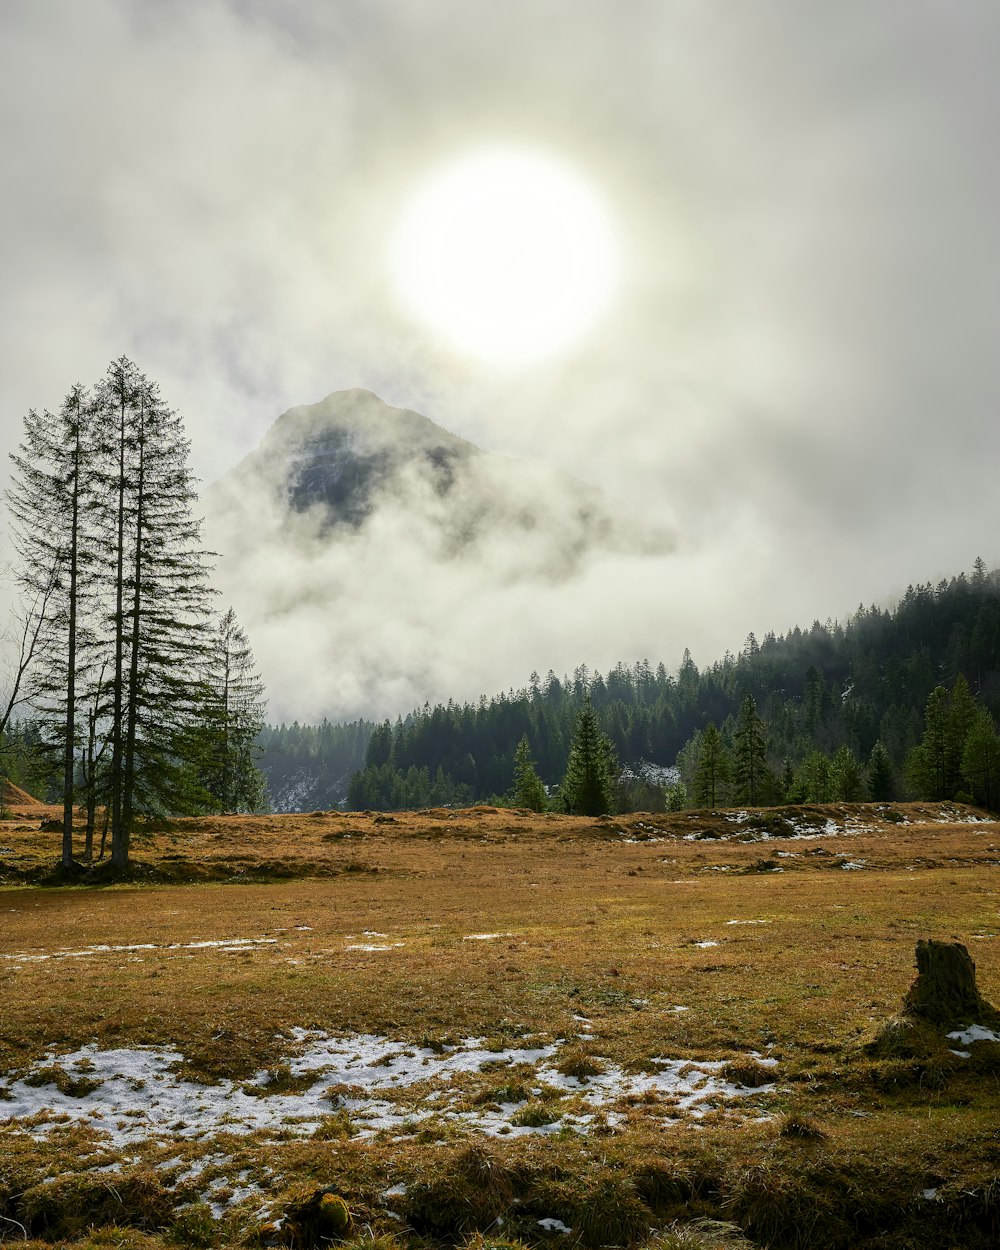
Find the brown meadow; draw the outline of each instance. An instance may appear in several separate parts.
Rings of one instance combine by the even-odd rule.
[[[332,1186],[349,1204],[353,1238],[413,1245],[459,1243],[727,1245],[807,1247],[991,1246],[1000,1228],[1000,1043],[974,1042],[967,1060],[943,1036],[932,1054],[873,1057],[864,1047],[899,1006],[913,973],[917,938],[956,938],[970,946],[984,997],[1000,1004],[1000,826],[963,807],[910,804],[578,818],[495,809],[189,818],[141,831],[128,880],[110,881],[99,867],[69,886],[49,884],[58,835],[37,828],[43,812],[18,804],[0,832],[0,1098],[26,1075],[44,1091],[87,1089],[59,1057],[90,1043],[99,1048],[173,1047],[180,1078],[209,1088],[265,1081],[260,1100],[303,1087],[293,1068],[303,1029],[346,1038],[374,1035],[437,1055],[482,1038],[483,1064],[453,1076],[447,1090],[459,1112],[517,1102],[514,1123],[540,1133],[486,1135],[451,1115],[426,1118],[428,1085],[398,1094],[413,1123],[363,1134],[335,1101],[322,1126],[233,1132],[223,1124],[198,1141],[176,1134],[116,1147],[93,1125],[44,1115],[6,1126],[0,1170],[0,1239],[31,1235],[81,1245],[246,1244],[317,1239],[316,1230],[281,1216],[318,1186]],[[568,1127],[606,1068],[642,1077],[666,1058],[711,1065],[744,1091],[739,1099],[707,1098],[696,1114],[654,1092],[610,1097],[582,1128]],[[510,1051],[553,1045],[577,1095],[550,1088]]]

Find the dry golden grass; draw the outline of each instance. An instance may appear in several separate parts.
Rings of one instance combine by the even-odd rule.
[[[459,1038],[576,1040],[586,1016],[596,1037],[564,1050],[566,1070],[600,1072],[604,1062],[647,1072],[656,1056],[726,1061],[745,1085],[757,1085],[750,1050],[778,1058],[778,1088],[693,1123],[650,1100],[620,1107],[624,1122],[610,1130],[488,1143],[457,1129],[358,1141],[336,1117],[315,1140],[219,1139],[223,1178],[246,1170],[265,1181],[275,1210],[294,1186],[336,1184],[349,1203],[355,1227],[413,1244],[500,1235],[548,1245],[560,1241],[536,1223],[551,1215],[574,1228],[571,1239],[595,1246],[658,1239],[660,1247],[739,1244],[724,1223],[735,1222],[758,1246],[988,1246],[1000,1227],[1000,1068],[991,1043],[979,1043],[972,1062],[951,1057],[944,1041],[933,1055],[873,1058],[863,1046],[898,1007],[911,978],[918,937],[958,938],[970,946],[984,996],[1000,1005],[1000,828],[960,808],[903,804],[759,813],[636,815],[593,820],[496,810],[185,819],[135,839],[136,871],[125,882],[52,888],[31,884],[52,871],[59,838],[21,816],[0,824],[0,1078],[81,1044],[176,1046],[197,1078],[245,1080],[265,1068],[287,1089],[291,1028],[378,1034],[436,1048]],[[90,1131],[69,1125],[46,1141],[11,1133],[0,1156],[0,1237],[19,1235],[3,1218],[85,1245],[159,1246],[162,1229],[188,1245],[254,1241],[263,1216],[249,1201],[216,1223],[185,1200],[161,1165],[173,1154],[193,1158],[208,1145],[141,1146],[113,1183],[121,1206],[99,1200],[100,1180],[83,1178],[76,1157],[101,1147]],[[487,1104],[522,1078],[511,1068],[455,1078],[468,1106]],[[116,1243],[66,1214],[74,1207],[129,1228]],[[409,1186],[393,1220],[379,1194],[399,1181]],[[230,951],[191,944],[241,938],[262,943]],[[789,820],[836,835],[791,840]],[[545,1092],[518,1114],[545,1118]]]

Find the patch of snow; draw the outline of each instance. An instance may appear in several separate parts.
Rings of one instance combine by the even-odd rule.
[[[725,922],[728,926],[757,925],[767,925],[773,923],[769,920],[763,919],[748,919],[744,920],[736,919],[732,919]]]
[[[480,941],[494,940],[502,938],[513,937],[513,933],[479,933],[477,934],[471,934],[463,936],[463,941],[467,941],[471,940]]]
[[[676,784],[680,779],[680,770],[675,766],[657,765],[645,760],[641,759],[624,766],[621,770],[619,776],[622,781],[637,780],[642,780],[652,785],[665,786]]]
[[[922,1197],[927,1200],[933,1200],[937,1198],[938,1193],[938,1189],[933,1187],[922,1189]]]
[[[548,1217],[537,1220],[538,1225],[548,1232],[557,1232],[563,1234],[568,1234],[572,1232],[572,1229],[560,1220],[553,1217]]]
[[[193,950],[216,948],[226,951],[235,951],[265,945],[277,944],[278,938],[257,937],[175,943],[161,945],[147,943],[118,945],[98,944],[76,950],[61,949],[47,953],[31,953],[9,954],[0,957],[8,961],[23,962],[37,962],[52,959],[88,957],[98,955],[158,950],[166,951]]]
[[[978,1024],[972,1024],[966,1029],[949,1033],[947,1037],[958,1042],[963,1045],[967,1045],[977,1041],[985,1041],[1000,1042],[1000,1035]]]
[[[319,1032],[293,1028],[290,1033],[298,1052],[286,1061],[294,1076],[312,1080],[301,1092],[267,1094],[264,1072],[243,1083],[224,1080],[208,1086],[186,1081],[178,1070],[184,1058],[175,1048],[100,1049],[91,1044],[65,1056],[50,1052],[33,1067],[37,1070],[55,1064],[102,1083],[82,1098],[62,1093],[53,1083],[38,1087],[14,1080],[0,1106],[0,1125],[42,1115],[50,1120],[31,1127],[42,1138],[56,1121],[81,1123],[105,1132],[116,1147],[144,1140],[209,1140],[220,1130],[237,1135],[260,1131],[307,1136],[337,1109],[344,1111],[361,1139],[385,1130],[405,1135],[430,1116],[492,1136],[556,1133],[565,1127],[584,1134],[598,1109],[607,1123],[624,1119],[611,1105],[620,1099],[652,1092],[669,1098],[671,1113],[682,1110],[697,1118],[707,1105],[760,1093],[725,1081],[719,1075],[726,1062],[656,1059],[657,1072],[631,1074],[608,1062],[601,1073],[582,1080],[559,1073],[556,1062],[561,1043],[488,1051],[482,1038],[468,1038],[443,1053],[365,1033],[338,1038]],[[478,1072],[487,1062],[494,1065],[530,1065],[537,1081],[557,1088],[574,1101],[562,1110],[554,1106],[554,1123],[536,1128],[512,1123],[518,1104],[461,1111],[462,1095],[449,1086],[454,1074]],[[226,1156],[209,1156],[191,1163],[177,1181],[190,1180],[212,1165],[228,1161]],[[421,1083],[435,1085],[412,1107],[396,1100],[396,1092]],[[246,1187],[225,1198],[225,1209],[257,1191]]]
[[[707,948],[719,946],[719,942],[714,940],[704,940],[693,943],[694,946],[700,948]]]
[[[368,952],[382,952],[401,947],[405,944],[401,942],[397,942],[389,944],[375,944],[367,943],[349,944],[345,946],[345,950],[361,951]]]
[[[971,1058],[971,1052],[969,1051],[958,1049],[950,1048],[950,1053],[958,1057],[965,1059]]]

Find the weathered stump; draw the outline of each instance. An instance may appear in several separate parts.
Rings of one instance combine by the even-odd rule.
[[[902,1013],[943,1027],[975,1023],[988,1024],[997,1023],[1000,1015],[980,994],[976,982],[975,963],[962,943],[920,940],[915,948],[918,972],[905,997]]]

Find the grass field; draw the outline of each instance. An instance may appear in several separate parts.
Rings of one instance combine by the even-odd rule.
[[[130,878],[112,882],[101,869],[58,886],[51,880],[59,835],[38,830],[45,809],[19,804],[0,826],[0,1239],[91,1246],[318,1244],[325,1234],[318,1189],[342,1196],[351,1220],[327,1231],[386,1250],[396,1246],[605,1245],[808,1247],[985,1247],[1000,1244],[1000,1043],[936,1038],[925,1044],[870,1048],[912,981],[917,938],[959,939],[971,949],[984,997],[1000,1004],[1000,827],[970,809],[916,804],[580,819],[495,810],[186,819],[138,836]]]

